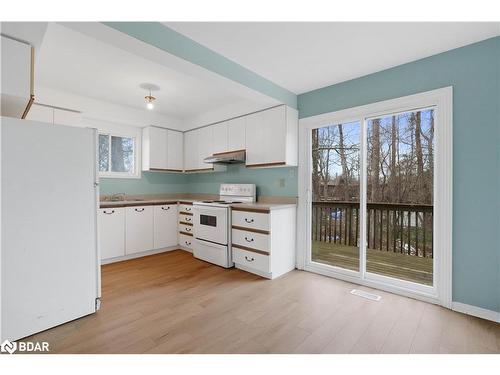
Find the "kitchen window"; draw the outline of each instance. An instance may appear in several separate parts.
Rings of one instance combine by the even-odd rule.
[[[98,142],[99,146],[99,175],[102,177],[129,178],[140,178],[137,166],[136,138],[134,137],[112,134],[100,133]]]

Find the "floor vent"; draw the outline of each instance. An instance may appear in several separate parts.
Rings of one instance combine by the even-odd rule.
[[[379,301],[381,298],[381,296],[361,290],[353,289],[350,293],[367,299],[375,301]]]

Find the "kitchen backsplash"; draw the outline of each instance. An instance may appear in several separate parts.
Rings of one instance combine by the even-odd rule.
[[[227,165],[227,172],[199,173],[188,174],[143,172],[141,179],[126,179],[100,178],[100,194],[104,195],[122,192],[128,194],[186,193],[199,194],[218,194],[219,184],[224,183],[256,183],[258,196],[273,196],[296,197],[298,193],[297,178],[297,167],[270,168],[260,169],[246,168],[242,165]]]

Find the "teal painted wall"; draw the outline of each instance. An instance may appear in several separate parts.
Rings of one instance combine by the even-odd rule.
[[[113,194],[117,193],[136,194],[172,193],[185,193],[187,190],[187,186],[188,176],[183,174],[173,173],[142,172],[142,175],[140,179],[131,179],[127,178],[123,179],[107,178],[100,178],[100,194],[105,195]]]
[[[500,311],[500,112],[500,37],[497,37],[373,74],[299,95],[298,99],[299,115],[302,118],[448,86],[453,86],[453,160],[453,300],[495,311]]]
[[[257,196],[283,196],[296,197],[298,189],[297,180],[297,167],[292,167],[272,168],[260,169],[246,168],[241,165],[229,165],[226,172],[206,173],[192,174],[188,175],[189,189],[189,193],[207,193],[218,194],[219,185],[222,183],[255,183],[257,186]]]
[[[108,26],[160,49],[239,83],[278,100],[283,103],[297,109],[297,96],[293,93],[225,57],[164,25],[157,22],[103,22]]]

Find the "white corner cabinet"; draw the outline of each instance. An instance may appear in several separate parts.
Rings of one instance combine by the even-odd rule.
[[[184,168],[183,155],[183,132],[153,126],[143,127],[142,136],[142,171],[159,171],[182,172]]]
[[[227,168],[222,165],[203,163],[204,158],[217,154],[246,150],[246,167],[263,168],[286,166],[297,166],[298,156],[298,111],[284,105],[276,107],[210,125],[187,131],[183,133],[155,127],[147,127],[143,129],[143,155],[142,170],[200,172],[223,171]]]
[[[81,126],[82,120],[82,113],[77,111],[64,109],[41,104],[33,103],[27,114],[26,119],[29,120],[44,122],[54,124],[73,126]]]
[[[278,277],[294,269],[296,262],[296,246],[295,242],[296,226],[296,205],[285,206],[285,207],[265,209],[239,208],[232,207],[232,255],[236,268],[271,279]]]

